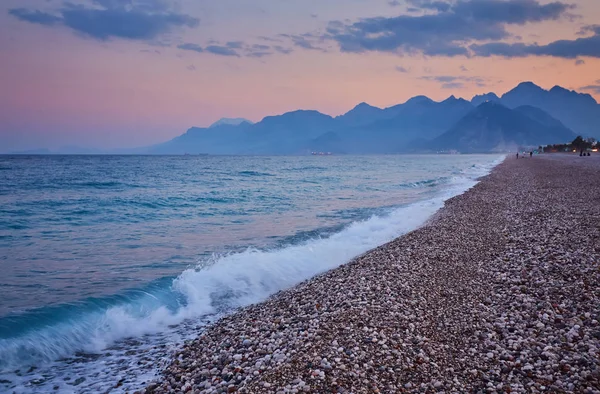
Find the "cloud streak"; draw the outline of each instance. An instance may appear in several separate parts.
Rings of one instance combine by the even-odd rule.
[[[262,44],[256,44],[250,45],[240,41],[232,41],[222,45],[219,42],[211,41],[208,46],[204,47],[194,43],[185,43],[177,46],[178,49],[200,53],[204,53],[228,57],[240,57],[261,58],[273,55],[276,53],[284,54],[288,54],[292,52],[292,49],[287,48],[277,45],[274,46]]]
[[[474,54],[481,57],[500,56],[507,58],[515,58],[533,56],[548,56],[571,59],[579,57],[589,57],[600,58],[600,26],[596,26],[593,31],[594,33],[591,37],[579,38],[572,40],[558,40],[545,45],[517,43],[513,43],[493,42],[480,45],[474,44],[470,47]]]
[[[590,91],[596,94],[600,94],[600,80],[595,82],[599,83],[594,85],[589,85],[581,87],[580,89],[586,91]]]
[[[301,35],[279,34],[279,37],[288,38],[291,42],[295,46],[303,49],[324,52],[328,50],[318,45],[325,40],[325,38],[317,36],[311,33],[307,33]]]
[[[465,83],[474,83],[477,87],[482,87],[486,86],[485,79],[481,77],[475,76],[460,76],[440,75],[438,76],[422,76],[418,78],[422,80],[433,81],[441,83],[443,89],[452,89],[465,87],[464,86]]]

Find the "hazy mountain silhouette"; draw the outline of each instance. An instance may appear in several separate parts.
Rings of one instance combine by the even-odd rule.
[[[500,98],[494,93],[492,92],[484,94],[475,96],[471,99],[471,103],[475,106],[478,106],[483,103],[489,101],[496,101],[496,102],[500,101]]]
[[[576,133],[585,136],[592,136],[600,138],[600,106],[591,95],[567,90],[557,85],[548,91],[530,82],[524,82],[502,96],[501,99],[502,104],[510,108],[515,108],[524,105],[528,105],[540,108],[559,120]]]
[[[243,118],[222,118],[217,121],[208,127],[212,128],[223,125],[239,125],[243,123],[247,123],[252,124],[253,122]]]
[[[353,109],[346,113],[335,118],[337,122],[343,125],[356,126],[360,126],[368,124],[378,120],[388,118],[393,116],[393,114],[381,108],[375,107],[363,102],[354,107]]]
[[[452,96],[442,102],[436,102],[425,96],[415,96],[404,103],[382,109],[362,102],[346,113],[335,118],[316,111],[299,110],[275,116],[269,116],[254,124],[238,119],[220,121],[208,128],[191,128],[184,134],[170,141],[146,149],[146,152],[175,154],[190,153],[223,154],[305,154],[310,151],[328,151],[336,153],[397,153],[418,150],[432,150],[428,141],[434,141],[436,149],[454,149],[458,147],[467,151],[478,151],[508,149],[510,144],[540,144],[566,142],[564,138],[572,136],[572,130],[577,134],[600,137],[600,105],[589,95],[555,87],[548,91],[530,82],[524,82],[500,97],[493,92],[473,97],[471,102]],[[449,136],[459,138],[460,142],[453,142]]]
[[[306,153],[306,143],[334,127],[335,123],[333,118],[315,111],[308,111],[300,110],[276,116],[270,116],[255,124],[244,122],[238,125],[223,124],[207,128],[191,128],[184,134],[170,141],[150,148],[150,153],[171,153],[180,154],[185,153],[196,154],[200,153],[213,154],[289,154]]]
[[[575,138],[575,134],[561,123],[539,108],[524,106],[515,109],[511,109],[495,101],[487,101],[482,104],[458,121],[450,130],[433,140],[430,145],[433,149],[444,150],[456,150],[462,152],[494,152],[515,151],[520,146],[534,146],[559,142],[568,142]]]
[[[421,138],[433,138],[441,134],[473,108],[470,103],[462,99],[457,99],[453,96],[441,102],[436,102],[424,96],[419,96],[409,100],[405,103],[381,110],[384,115],[379,115],[380,119],[373,122],[351,126],[345,125],[315,139],[308,146],[313,150],[346,153],[396,153],[405,151],[412,141]]]
[[[233,145],[245,137],[244,133],[251,125],[247,123],[242,123],[238,125],[219,125],[214,127],[204,128],[193,127],[187,130],[184,134],[164,143],[149,148],[147,153],[160,154],[183,154],[187,153],[194,154],[204,153],[217,154],[234,154]]]

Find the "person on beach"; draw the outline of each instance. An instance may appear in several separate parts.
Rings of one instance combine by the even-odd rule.
[[[530,151],[530,159],[532,157],[533,153],[534,152]]]
[[[516,156],[517,160],[519,158],[519,154],[517,151]]]

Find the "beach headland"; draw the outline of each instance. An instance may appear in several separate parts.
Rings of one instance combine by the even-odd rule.
[[[563,155],[516,159],[510,156],[471,190],[447,201],[444,208],[423,227],[363,255],[349,263],[278,294],[260,304],[245,308],[208,327],[197,339],[184,345],[158,381],[145,388],[146,393],[302,393],[499,392],[547,392],[600,393],[600,157],[578,157]]]

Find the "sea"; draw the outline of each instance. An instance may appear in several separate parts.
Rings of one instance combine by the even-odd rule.
[[[120,393],[137,391],[157,377],[176,349],[220,317],[343,264],[353,258],[423,225],[448,199],[466,191],[505,157],[498,155],[285,156],[279,157],[226,156],[0,156],[0,393]]]

